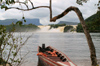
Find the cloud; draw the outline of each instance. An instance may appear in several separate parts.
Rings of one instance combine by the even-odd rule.
[[[41,9],[43,8],[35,10],[32,12],[30,13],[32,13],[34,17],[38,17],[42,18],[43,17],[47,17],[49,14],[49,9]]]
[[[70,6],[74,6],[79,8],[83,15],[83,16],[85,19],[95,13],[96,13],[97,9],[97,6],[93,6],[98,2],[95,0],[96,1],[92,0],[88,1],[87,3],[83,3],[83,6],[78,5],[76,2],[76,0],[52,0],[52,8],[53,16],[56,16],[61,13]],[[24,12],[24,16],[27,18],[39,18],[42,24],[46,24],[50,23],[49,20],[49,9],[45,8],[40,8],[38,9],[33,10],[29,11],[25,11],[25,12],[14,9],[9,10],[5,11],[4,10],[0,10],[0,19],[11,19],[12,18],[17,19],[21,19],[23,15]],[[79,22],[79,20],[77,16],[74,12],[71,12],[69,13],[65,16],[62,18],[58,20],[57,21],[57,22],[62,21],[71,21],[69,22],[73,21],[72,22],[76,21],[74,22]],[[32,0],[34,4],[35,8],[37,6],[48,6],[49,4],[49,0],[41,0],[43,1],[39,0]],[[13,5],[16,6],[18,6],[18,4]]]
[[[2,17],[6,19],[21,19],[22,17],[22,11],[17,10],[13,9],[9,10],[8,10],[4,12],[3,11]]]
[[[1,11],[0,9],[0,20],[6,19],[2,17],[2,16],[4,12],[3,8]]]
[[[97,12],[97,6],[94,5],[98,2],[91,0],[86,3],[84,3],[84,5],[79,7],[79,8],[81,11],[85,19],[94,14]]]
[[[69,0],[71,1],[65,0],[67,1],[61,0],[65,3],[62,4],[60,0],[59,3],[55,3],[54,6],[55,10],[54,9],[55,13],[55,14],[59,12],[56,12],[58,9],[59,11],[60,12],[65,10],[65,9],[71,6],[74,6],[79,8],[83,15],[85,19],[95,13],[96,13],[97,9],[97,8],[98,7],[94,6],[97,2],[98,1],[91,0],[86,3],[83,3],[83,6],[77,4],[76,1],[77,0]],[[67,14],[67,16],[65,16],[63,20],[66,18],[69,22],[69,19],[71,21],[75,20],[73,21],[79,21],[75,13],[71,12],[70,14]],[[56,10],[56,8],[57,8],[57,9]]]

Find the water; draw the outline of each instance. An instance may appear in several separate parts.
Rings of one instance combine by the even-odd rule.
[[[27,53],[29,50],[29,53],[25,58],[23,63],[22,66],[37,66],[38,60],[38,58],[36,54],[37,54],[37,48],[39,44],[40,46],[44,43],[45,43],[47,47],[49,45],[54,47],[66,54],[76,65],[81,66],[90,66],[91,62],[90,61],[90,57],[89,57],[90,55],[88,46],[85,35],[82,33],[35,33],[31,34],[33,33],[27,32],[29,33],[22,33],[22,37],[24,37],[24,39],[31,35],[32,34],[32,35],[25,45],[21,50],[22,55],[26,55],[24,54]],[[100,33],[91,33],[92,38],[95,46],[96,48],[96,52],[98,60],[99,59],[98,63],[100,64]],[[18,35],[18,33],[15,34]]]

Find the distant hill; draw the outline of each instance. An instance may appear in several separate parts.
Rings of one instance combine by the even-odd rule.
[[[0,20],[0,25],[9,25],[13,23],[11,22],[16,23],[17,21],[17,19],[7,19],[5,20]]]
[[[85,20],[85,21],[90,32],[100,32],[100,11],[98,11],[98,12],[92,15],[86,19]],[[83,32],[83,29],[81,24],[79,23],[77,28],[77,32]]]
[[[61,24],[72,25],[78,25],[78,23],[76,22],[71,22],[65,21],[61,21],[57,24]]]
[[[6,19],[4,20],[0,20],[0,25],[9,25],[13,23],[11,22],[15,23],[19,20],[15,19]],[[41,25],[42,25],[39,20],[40,19],[26,19],[26,22],[22,23],[27,25],[28,24]]]
[[[26,23],[25,21],[24,24],[31,24],[38,25],[42,25],[39,20],[40,19],[26,19]]]
[[[98,12],[85,19],[85,22],[94,22],[96,20],[100,19],[100,11],[98,11]]]

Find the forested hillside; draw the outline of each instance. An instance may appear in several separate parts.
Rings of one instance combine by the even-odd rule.
[[[100,32],[100,11],[99,11],[95,14],[94,14],[86,19],[85,21],[90,32]],[[77,32],[83,32],[83,29],[80,23],[79,23],[77,27]]]
[[[12,25],[7,25],[5,26],[7,31],[7,32],[12,31],[13,28],[15,32],[32,32],[37,30],[40,29],[39,27],[33,24],[23,25],[19,26],[21,25],[18,25],[14,24],[16,25],[10,24]]]
[[[77,25],[79,23],[77,22],[73,22],[65,21],[61,21],[57,24],[61,24],[72,25]]]

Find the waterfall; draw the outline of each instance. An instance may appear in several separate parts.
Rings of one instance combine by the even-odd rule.
[[[51,28],[50,30],[50,26],[45,26],[41,28],[40,29],[38,32],[61,32],[60,29],[56,28]]]

